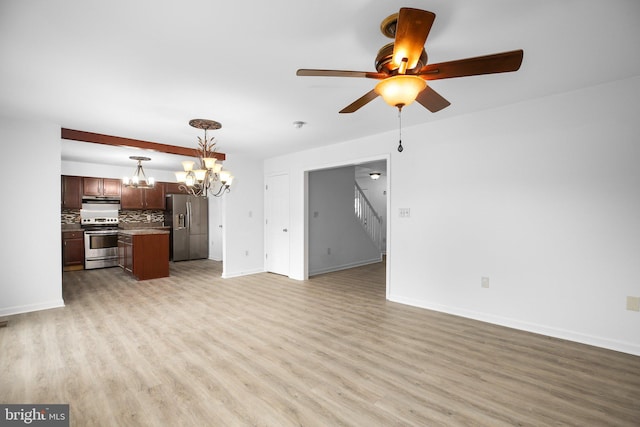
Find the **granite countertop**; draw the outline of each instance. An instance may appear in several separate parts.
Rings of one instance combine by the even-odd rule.
[[[118,231],[122,232],[123,231],[144,231],[162,231],[169,232],[171,228],[170,226],[165,226],[161,221],[156,223],[120,223],[118,227]],[[61,224],[61,231],[84,231],[84,230],[79,223],[75,223],[71,224]],[[140,234],[154,234],[152,233],[137,233]]]
[[[72,224],[61,224],[61,229],[63,232],[66,231],[81,231],[82,229],[79,223],[76,223]]]
[[[169,230],[170,228],[169,226],[165,226],[163,222],[120,222],[118,226],[120,230],[125,229],[123,230],[140,229],[164,229]]]
[[[171,232],[167,229],[142,228],[140,229],[119,229],[118,232],[125,235],[143,235],[164,234],[168,234]]]

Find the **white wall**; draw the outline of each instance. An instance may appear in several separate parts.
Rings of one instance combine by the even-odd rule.
[[[357,158],[390,154],[390,204],[388,254],[388,297],[392,300],[640,355],[640,313],[625,310],[626,296],[640,296],[640,153],[638,112],[640,108],[640,77],[567,93],[403,130],[404,153],[395,152],[395,132],[267,160],[264,171],[289,169],[291,180],[291,265],[293,278],[304,278],[304,244],[304,172],[324,163],[351,164]],[[411,208],[410,218],[398,218],[398,208]],[[479,285],[483,275],[491,279],[488,290]]]
[[[234,177],[230,193],[226,194],[223,199],[224,210],[223,227],[224,242],[223,247],[223,272],[222,277],[226,278],[260,272],[264,271],[264,231],[263,162],[255,159],[228,154],[225,163],[225,169],[230,170]]]
[[[0,141],[2,153],[0,157],[0,180],[3,184],[3,201],[0,213],[0,250],[2,262],[0,270],[0,316],[63,306],[61,277],[60,174],[60,127],[52,124],[0,117]]]
[[[382,256],[354,213],[354,194],[355,170],[353,166],[309,172],[308,180],[309,202],[309,274],[311,275],[348,268],[380,261]]]

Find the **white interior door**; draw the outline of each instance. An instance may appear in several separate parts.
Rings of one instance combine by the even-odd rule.
[[[266,271],[289,276],[289,253],[290,249],[289,236],[289,176],[286,174],[267,177],[265,193],[265,198],[267,207],[265,223],[266,235]]]

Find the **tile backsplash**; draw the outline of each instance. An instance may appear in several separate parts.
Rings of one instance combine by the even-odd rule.
[[[78,209],[62,209],[61,214],[61,224],[80,224],[80,210]]]
[[[119,210],[119,221],[124,224],[141,223],[160,223],[164,222],[164,212],[161,210]],[[62,209],[61,214],[61,224],[80,224],[80,209]]]
[[[119,219],[120,223],[160,223],[164,222],[164,212],[160,210],[119,210]]]

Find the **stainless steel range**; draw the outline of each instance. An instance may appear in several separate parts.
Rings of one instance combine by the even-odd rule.
[[[81,225],[84,231],[85,263],[85,269],[91,269],[118,266],[118,250],[117,245],[120,201],[116,199],[97,198],[95,199],[83,199],[82,208],[80,211]]]

